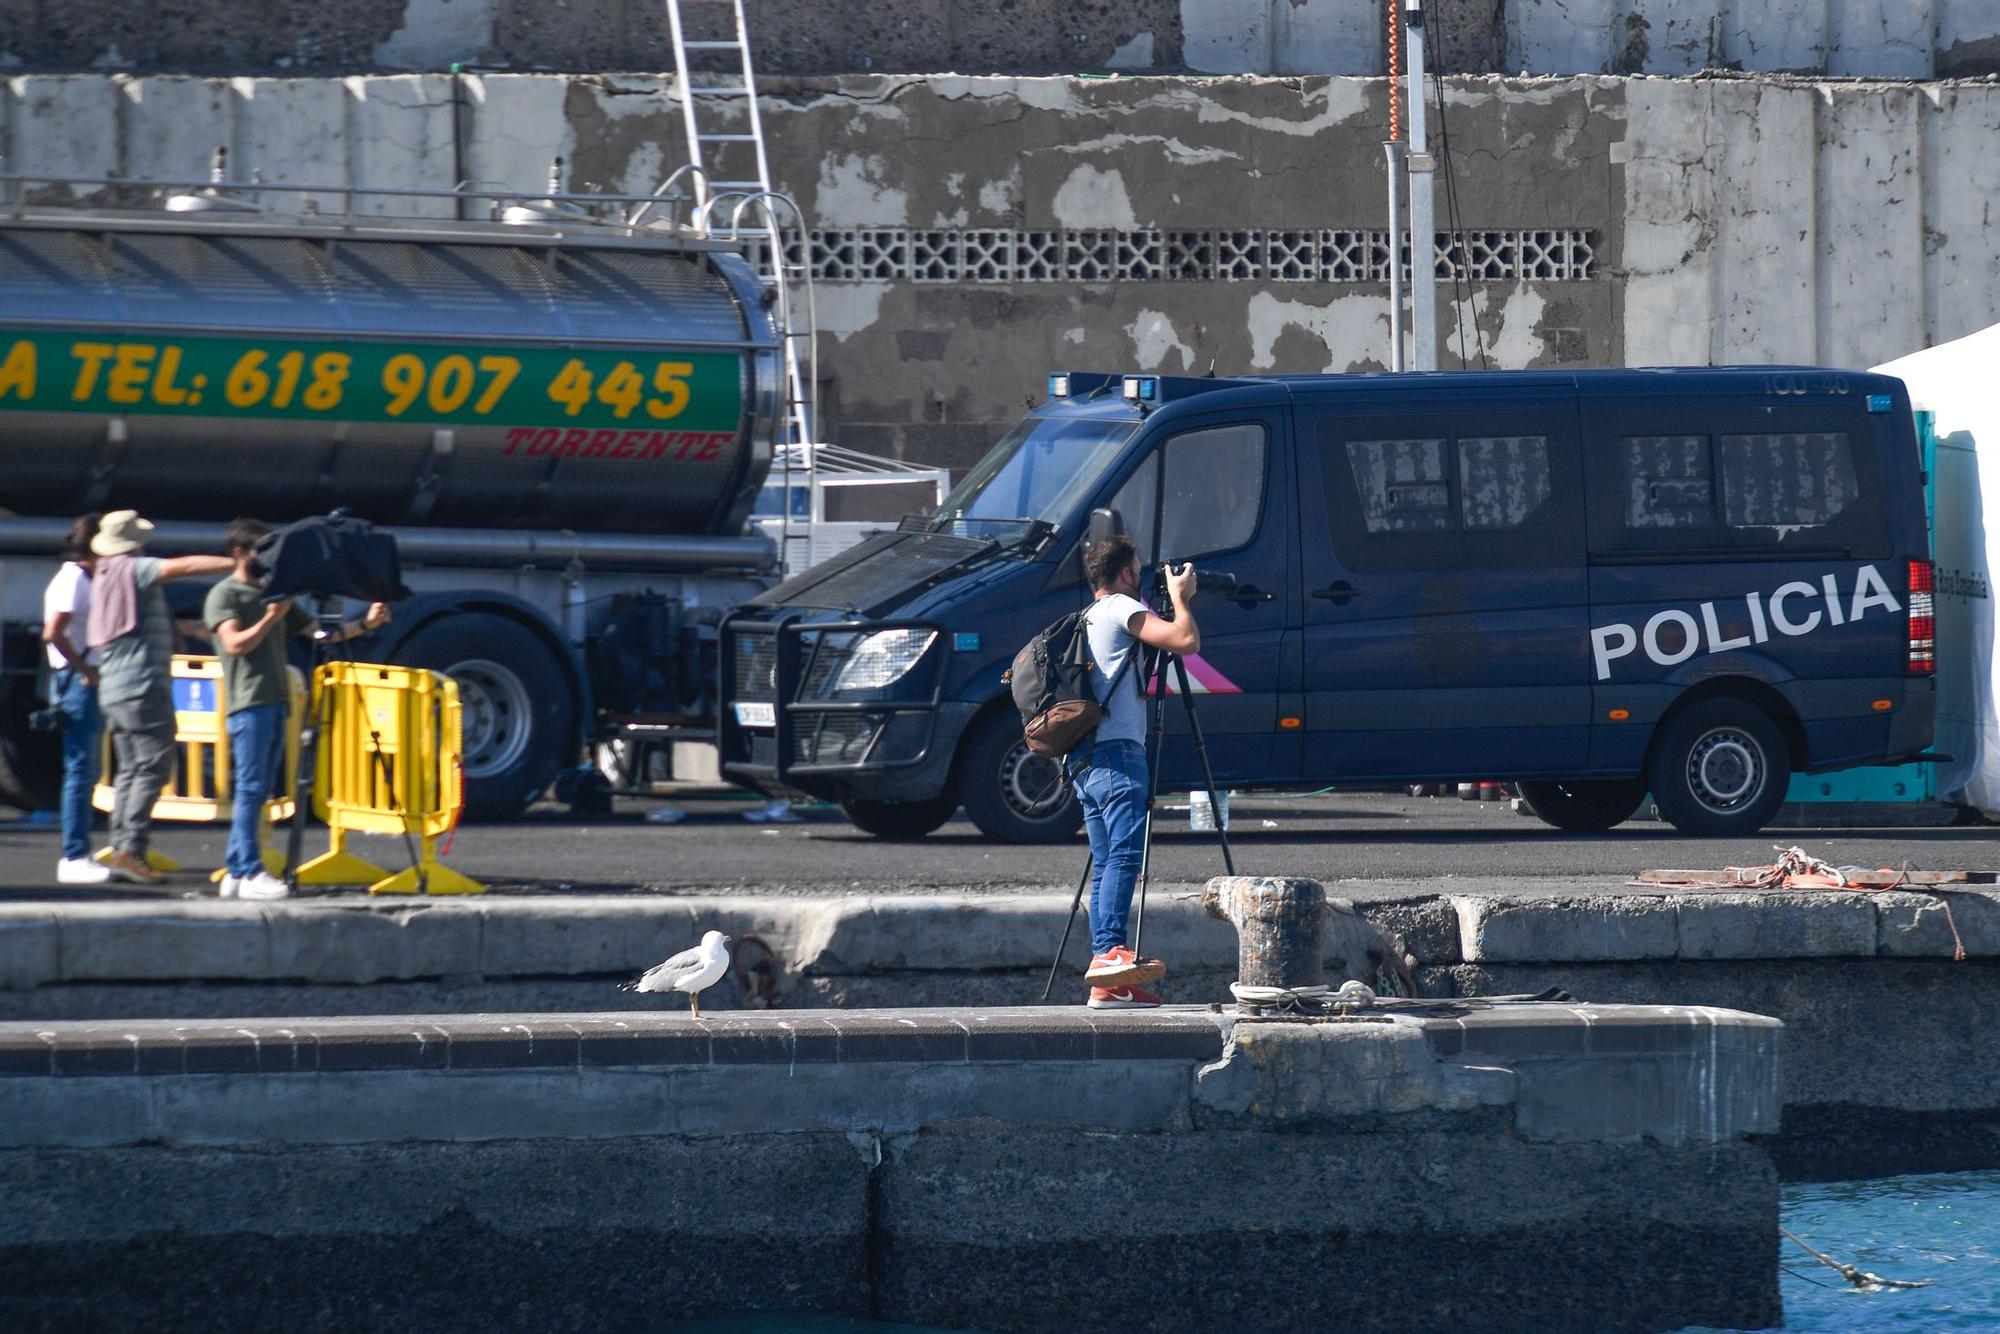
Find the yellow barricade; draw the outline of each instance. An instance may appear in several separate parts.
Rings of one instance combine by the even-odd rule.
[[[462,803],[462,721],[457,685],[444,675],[421,669],[352,662],[329,662],[315,675],[315,706],[322,724],[315,774],[314,809],[329,827],[329,851],[297,868],[300,884],[331,885],[367,884],[371,893],[483,893],[484,886],[438,861],[436,842],[455,826]],[[415,836],[421,842],[415,866],[395,875],[346,850],[347,838],[355,833]]]
[[[179,751],[175,773],[153,807],[154,820],[206,822],[229,819],[233,813],[232,762],[227,725],[228,703],[220,660],[209,655],[174,655],[170,676]],[[272,822],[289,819],[295,810],[291,789],[297,766],[305,704],[305,677],[295,668],[288,668],[290,691],[282,769],[264,812],[263,861],[272,875],[282,875],[285,867],[282,853],[274,847],[267,833]],[[108,731],[102,739],[101,779],[93,790],[93,807],[109,813],[115,803],[115,756]],[[180,870],[180,863],[155,850],[148,853],[148,862],[158,871]],[[107,847],[96,855],[102,861],[110,851]]]

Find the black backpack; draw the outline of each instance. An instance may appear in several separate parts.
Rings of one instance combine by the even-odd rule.
[[[1052,759],[1068,755],[1093,734],[1124,674],[1140,651],[1136,643],[1111,679],[1109,688],[1100,692],[1097,686],[1102,677],[1089,649],[1087,609],[1064,616],[1035,636],[1020,650],[1005,677],[1023,721],[1024,739],[1032,753]]]

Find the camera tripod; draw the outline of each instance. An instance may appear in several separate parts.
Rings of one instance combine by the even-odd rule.
[[[1150,742],[1148,748],[1148,790],[1142,826],[1142,844],[1131,946],[1137,955],[1143,931],[1153,829],[1164,750],[1165,705],[1169,670],[1173,673],[1211,803],[1216,802],[1216,786],[1186,664],[1179,655],[1160,650],[1151,650],[1153,657],[1146,678],[1150,681],[1151,707]],[[1094,853],[1087,853],[1063,933],[1045,985],[1043,1002],[1050,999],[1059,969],[1094,868]],[[1218,807],[1215,828],[1226,874],[1236,874],[1224,817]],[[1154,614],[1165,615],[1163,595],[1155,599]],[[1132,651],[1144,651],[1136,643]]]

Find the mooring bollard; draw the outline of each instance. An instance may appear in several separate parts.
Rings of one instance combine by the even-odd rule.
[[[1218,876],[1207,882],[1202,905],[1211,916],[1232,923],[1239,937],[1239,982],[1246,986],[1289,988],[1324,984],[1323,933],[1326,899],[1321,883],[1307,878],[1245,876]]]

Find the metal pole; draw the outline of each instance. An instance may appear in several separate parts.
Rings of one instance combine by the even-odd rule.
[[[1425,60],[1423,0],[1404,0],[1408,61],[1409,154],[1413,368],[1420,371],[1437,370],[1435,239],[1433,183],[1435,160],[1428,151],[1424,90]]]
[[[1388,266],[1390,325],[1390,369],[1399,373],[1407,369],[1404,329],[1404,287],[1401,265],[1398,256],[1405,230],[1402,203],[1403,167],[1403,143],[1391,139],[1383,144],[1388,167],[1389,262]]]
[[[1089,888],[1095,855],[1087,853],[1082,872],[1061,939],[1051,968],[1042,999],[1045,1004],[1050,1000],[1055,980],[1085,892]]]

